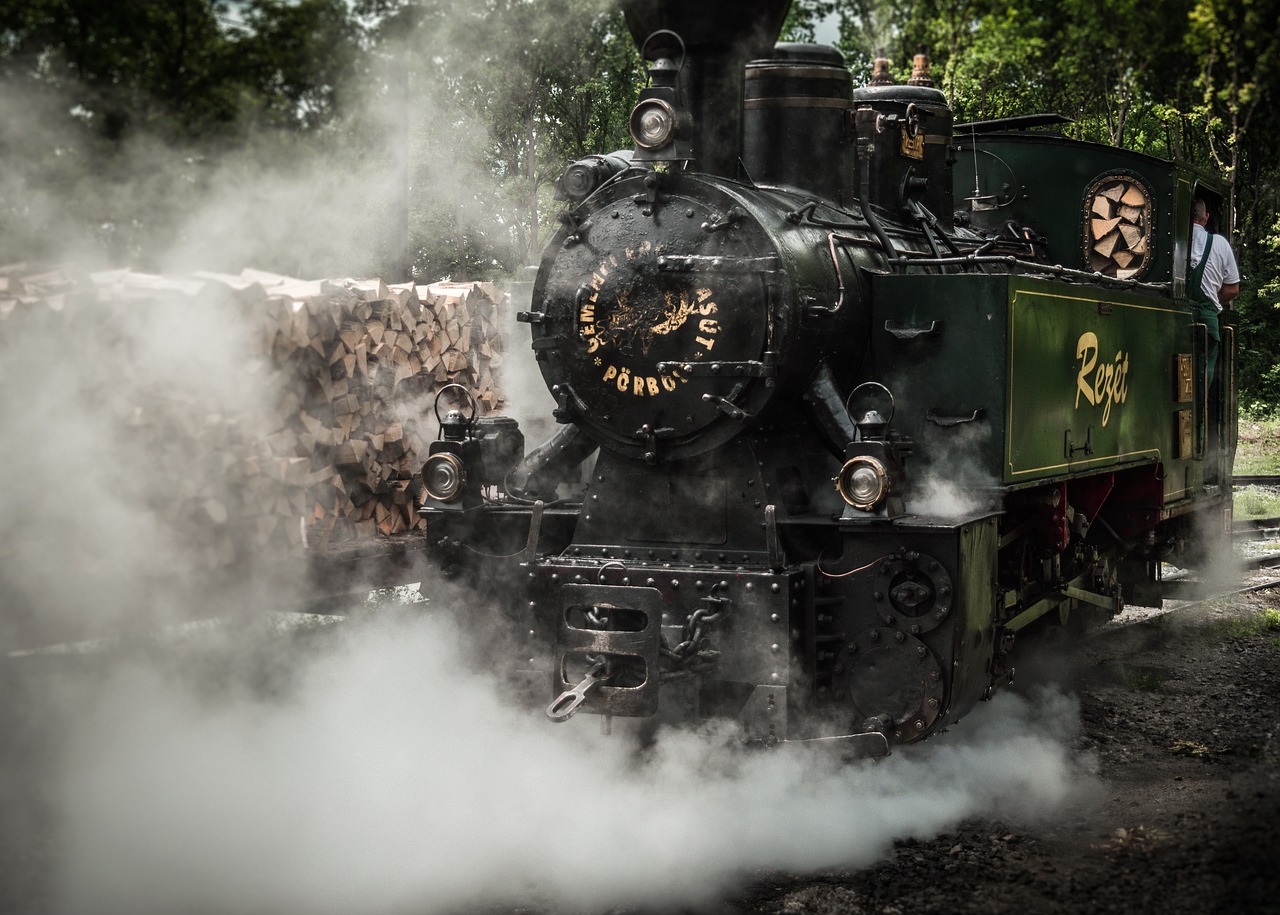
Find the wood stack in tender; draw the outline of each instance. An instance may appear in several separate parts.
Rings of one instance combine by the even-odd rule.
[[[434,394],[446,384],[462,384],[486,413],[500,405],[497,377],[503,356],[499,327],[503,295],[488,283],[385,284],[375,279],[302,281],[252,270],[233,276],[206,273],[175,277],[116,271],[77,277],[17,264],[0,270],[0,333],[8,345],[50,346],[50,338],[66,341],[59,352],[80,386],[85,409],[104,410],[119,431],[126,455],[106,453],[103,460],[138,465],[140,511],[153,512],[206,567],[222,567],[250,558],[296,555],[346,542],[419,530],[416,476],[435,433]]]

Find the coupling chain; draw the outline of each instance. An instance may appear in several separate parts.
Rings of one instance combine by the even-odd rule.
[[[660,646],[660,653],[669,663],[669,668],[662,671],[662,678],[668,680],[703,674],[711,670],[717,662],[721,653],[709,647],[710,641],[705,632],[726,614],[732,605],[729,598],[715,596],[714,592],[702,599],[702,605],[695,609],[685,625],[683,640],[673,647]]]

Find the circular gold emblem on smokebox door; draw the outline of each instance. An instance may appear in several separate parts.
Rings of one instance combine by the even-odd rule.
[[[701,362],[710,359],[721,330],[715,291],[708,286],[662,287],[655,283],[626,282],[640,275],[625,263],[651,258],[654,252],[649,241],[623,251],[623,262],[613,253],[599,263],[579,302],[577,318],[579,338],[585,342],[586,352],[596,370],[597,384],[637,398],[660,397],[671,393],[689,379],[679,368],[658,372],[658,364]]]

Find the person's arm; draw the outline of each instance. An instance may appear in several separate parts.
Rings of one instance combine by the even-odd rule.
[[[1222,283],[1218,291],[1217,299],[1221,308],[1226,309],[1239,294],[1241,278],[1234,251],[1230,245],[1225,245],[1221,255],[1221,277]]]

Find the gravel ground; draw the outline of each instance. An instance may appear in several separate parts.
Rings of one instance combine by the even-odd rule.
[[[1163,614],[1135,611],[1136,621],[1093,635],[1071,674],[1082,705],[1084,728],[1078,752],[1095,756],[1104,791],[1100,801],[1051,826],[1027,827],[1008,822],[975,821],[929,841],[898,842],[890,859],[862,872],[772,877],[761,881],[731,907],[738,913],[1090,913],[1280,913],[1280,630],[1245,633],[1266,609],[1280,607],[1280,593],[1272,589]]]

